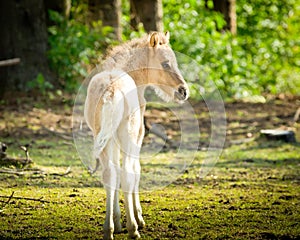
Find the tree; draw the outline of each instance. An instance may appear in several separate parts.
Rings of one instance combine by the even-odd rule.
[[[214,10],[219,12],[223,14],[227,24],[226,23],[225,29],[230,31],[232,34],[236,34],[237,30],[236,19],[236,0],[213,0],[214,8]]]
[[[70,14],[71,6],[71,0],[44,0],[45,5],[46,17],[47,24],[48,26],[53,24],[50,20],[49,18],[48,11],[51,10],[58,12],[65,17],[68,18]]]
[[[121,40],[122,33],[121,22],[121,0],[88,0],[88,4],[91,20],[96,21],[101,20],[103,24],[103,26],[110,26],[114,28],[115,33],[118,40]]]
[[[11,0],[9,1],[0,1],[0,26],[2,34],[0,39],[1,53],[1,60],[19,57],[21,60],[20,64],[14,66],[2,67],[0,70],[1,85],[0,96],[4,93],[5,89],[22,89],[26,86],[26,82],[35,79],[40,72],[44,77],[49,79],[51,75],[48,67],[46,55],[47,47],[47,30],[45,18],[45,12],[44,1],[36,0],[24,0],[20,1],[16,0]]]
[[[131,25],[136,31],[138,23],[142,22],[146,31],[148,32],[153,31],[163,31],[163,24],[162,20],[163,14],[162,4],[162,0],[130,0],[130,9],[131,21]]]

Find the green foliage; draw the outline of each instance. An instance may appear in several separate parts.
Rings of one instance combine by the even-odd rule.
[[[215,84],[224,97],[245,98],[267,94],[291,93],[297,95],[300,91],[300,33],[300,4],[295,0],[239,0],[236,5],[238,32],[234,37],[230,32],[222,30],[226,23],[221,13],[213,12],[213,1],[207,1],[207,7],[204,1],[191,0],[187,1],[164,0],[164,21],[165,29],[171,31],[171,44],[174,50],[187,55],[195,60],[200,66],[199,80],[187,79],[191,84],[192,97],[197,99],[201,98],[200,94],[212,93]],[[60,83],[65,89],[72,90],[87,76],[88,69],[92,68],[98,61],[107,46],[113,44],[112,29],[108,27],[103,27],[100,22],[89,23],[87,5],[74,0],[71,12],[71,19],[67,20],[55,12],[50,12],[50,16],[55,25],[49,28],[49,41],[50,47],[49,56],[50,64],[60,77]],[[129,1],[122,0],[122,13],[123,41],[142,36],[145,32],[141,24],[138,31],[133,31],[130,26],[130,20]]]
[[[241,15],[239,22],[239,41],[243,49],[252,55],[252,61],[255,68],[253,72],[259,73],[259,83],[263,89],[273,93],[277,93],[281,91],[288,91],[295,94],[299,93],[300,81],[296,82],[297,77],[299,80],[300,54],[299,48],[300,42],[299,37],[299,29],[300,25],[295,21],[300,17],[299,10],[300,5],[295,0],[273,1],[244,1],[237,7],[237,13]],[[294,84],[290,83],[295,80]],[[298,9],[298,13],[294,11]]]
[[[46,81],[43,75],[44,74],[39,73],[36,78],[32,80],[27,82],[26,85],[27,90],[33,90],[35,89],[40,91],[42,95],[45,95],[47,91],[53,89],[53,85],[50,82]]]
[[[133,30],[130,24],[130,1],[126,0],[122,0],[122,15],[121,19],[122,33],[122,40],[125,41],[130,40],[134,38],[138,38],[143,36],[145,33],[145,31],[143,27],[143,25],[141,22],[138,26],[138,31],[133,31]]]
[[[273,1],[253,0],[249,1],[243,0],[237,2],[237,15],[238,33],[236,37],[227,31],[220,31],[225,23],[222,15],[211,10],[213,8],[212,1],[208,2],[208,10],[204,5],[204,1],[184,1],[166,0],[164,4],[164,25],[172,34],[171,42],[173,49],[188,55],[195,60],[202,66],[201,75],[200,80],[192,83],[192,89],[198,89],[202,87],[209,90],[210,82],[214,82],[224,97],[245,97],[267,93],[277,94],[281,92],[286,92],[299,95],[300,89],[300,73],[299,69],[300,63],[300,47],[299,33],[300,25],[297,21],[300,16],[299,9],[300,5],[295,0]],[[193,98],[200,98],[199,91],[193,91]]]
[[[87,75],[88,67],[96,64],[98,59],[102,56],[103,51],[108,45],[112,43],[112,28],[107,26],[103,27],[100,21],[89,23],[87,23],[88,15],[87,6],[83,4],[79,4],[71,8],[71,19],[67,20],[57,12],[51,11],[49,13],[51,20],[57,24],[49,27],[49,39],[50,49],[48,53],[50,64],[53,70],[56,71],[60,79],[60,84],[67,90],[74,90],[78,85]]]

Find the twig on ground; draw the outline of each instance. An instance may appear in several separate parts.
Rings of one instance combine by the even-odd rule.
[[[7,201],[4,201],[0,200],[0,202],[4,203],[2,205],[2,209],[0,211],[3,211],[4,207],[8,204],[9,204],[9,203],[13,197],[14,193],[14,190],[10,196],[9,196]]]
[[[51,173],[48,175],[55,176],[65,176],[71,173],[72,171],[71,172],[71,168],[70,165],[64,173]]]
[[[13,197],[14,193],[14,191],[13,191],[6,203],[7,205]]]
[[[36,175],[40,174],[41,175],[58,176],[65,176],[71,173],[71,167],[68,167],[65,172],[61,173],[47,173],[42,170],[36,169],[15,169],[17,170],[9,169],[0,169],[0,173],[15,175],[19,176],[30,175]]]
[[[30,201],[36,201],[44,203],[54,203],[56,202],[51,202],[47,200],[43,200],[42,197],[37,199],[36,198],[22,197],[16,197],[12,195],[14,195],[14,191],[10,196],[6,196],[0,195],[0,198],[8,198],[8,201],[6,203],[8,204],[11,199],[27,200]]]
[[[27,161],[30,161],[29,152],[29,146],[31,145],[27,144],[23,146],[20,146],[21,149],[25,152],[25,156]]]
[[[74,143],[72,142],[63,141],[62,143],[66,145],[73,146],[74,146]]]
[[[10,170],[8,170],[0,169],[0,173],[10,174],[14,175],[18,175],[19,176],[24,175],[24,173],[16,171]]]
[[[10,174],[20,176],[22,176],[26,174],[30,174],[30,171],[32,171],[31,174],[43,174],[44,176],[45,172],[44,171],[36,169],[19,169],[15,170],[9,169],[0,169],[0,173]]]
[[[300,107],[299,107],[296,112],[293,119],[294,123],[295,123],[299,120],[300,114]]]

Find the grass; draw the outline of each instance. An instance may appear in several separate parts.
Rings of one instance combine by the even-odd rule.
[[[262,104],[246,104],[235,102],[226,106],[227,120],[227,137],[226,146],[217,163],[210,162],[206,149],[211,127],[209,113],[203,103],[195,103],[194,109],[200,124],[201,140],[201,150],[196,153],[186,150],[179,154],[174,148],[163,148],[163,141],[158,141],[150,135],[145,139],[149,152],[144,152],[141,159],[142,165],[141,201],[146,227],[140,231],[143,239],[300,239],[300,145],[265,140],[258,137],[260,129],[288,126],[295,130],[298,141],[300,136],[299,123],[290,123],[298,106],[299,100],[290,101],[281,101],[281,106],[273,102]],[[57,137],[51,129],[64,136],[70,137],[70,129],[71,108],[64,104],[37,106],[33,107],[31,100],[21,104],[0,106],[0,140],[8,144],[8,155],[15,157],[24,157],[24,153],[19,149],[20,145],[31,143],[30,154],[35,164],[29,167],[37,171],[23,171],[21,175],[0,173],[0,239],[102,239],[102,230],[105,214],[105,192],[97,176],[90,176],[79,158],[72,141]],[[162,105],[154,105],[148,107],[147,119],[151,124],[165,122],[167,133],[173,140],[182,137],[178,133],[178,124]],[[114,236],[117,239],[126,239],[124,202],[121,196],[121,201],[123,232]],[[187,137],[187,148],[191,149],[200,137],[192,132]],[[184,164],[190,165],[187,170],[183,169]],[[70,166],[71,173],[64,174]],[[40,201],[29,200],[24,198],[33,198]],[[14,199],[4,198],[13,195]],[[234,145],[230,143],[244,143],[239,145]],[[0,170],[17,170],[13,168]]]
[[[224,150],[218,162],[204,178],[200,178],[200,169],[207,166],[202,165],[205,152],[198,152],[189,168],[176,180],[165,187],[154,191],[145,191],[141,193],[141,199],[146,227],[140,231],[143,239],[300,239],[300,144],[290,144],[279,142],[267,142],[259,139],[248,143],[229,147]],[[45,200],[49,202],[34,201],[13,198],[8,202],[8,198],[0,198],[0,239],[101,239],[105,213],[105,193],[98,178],[89,176],[77,155],[74,147],[70,142],[54,138],[48,138],[47,140],[39,139],[34,141],[31,153],[35,163],[34,167],[44,170],[44,174],[27,174],[20,176],[0,174],[0,196],[9,196],[14,192],[14,197],[27,197]],[[161,163],[159,170],[163,169],[163,162],[174,158],[174,152],[170,151],[155,155],[155,163]],[[152,171],[153,166],[146,161],[142,168],[145,173]],[[70,165],[72,172],[66,176],[54,175],[50,173],[63,173]],[[124,226],[124,231],[120,234],[115,235],[115,239],[127,239],[127,234]],[[12,143],[10,149],[16,156],[18,151],[16,146]],[[124,205],[121,197],[122,219],[125,220]],[[188,153],[184,156],[188,161],[194,156]]]

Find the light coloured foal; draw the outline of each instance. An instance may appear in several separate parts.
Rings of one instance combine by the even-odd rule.
[[[140,238],[138,228],[144,227],[145,223],[142,216],[142,210],[139,198],[140,165],[139,156],[144,134],[144,127],[143,120],[146,102],[144,98],[144,91],[147,86],[152,86],[161,97],[167,101],[172,100],[179,102],[187,100],[189,94],[188,87],[178,68],[175,55],[169,45],[169,33],[155,32],[141,39],[136,39],[117,47],[112,50],[103,65],[103,72],[96,74],[89,83],[85,105],[85,119],[94,136],[94,151],[102,168],[102,174],[107,196],[106,203],[106,217],[104,227],[104,239],[113,239],[113,234],[121,231],[120,219],[121,215],[119,204],[119,190],[120,184],[124,194],[128,234],[130,238]],[[119,160],[122,153],[122,161]]]

